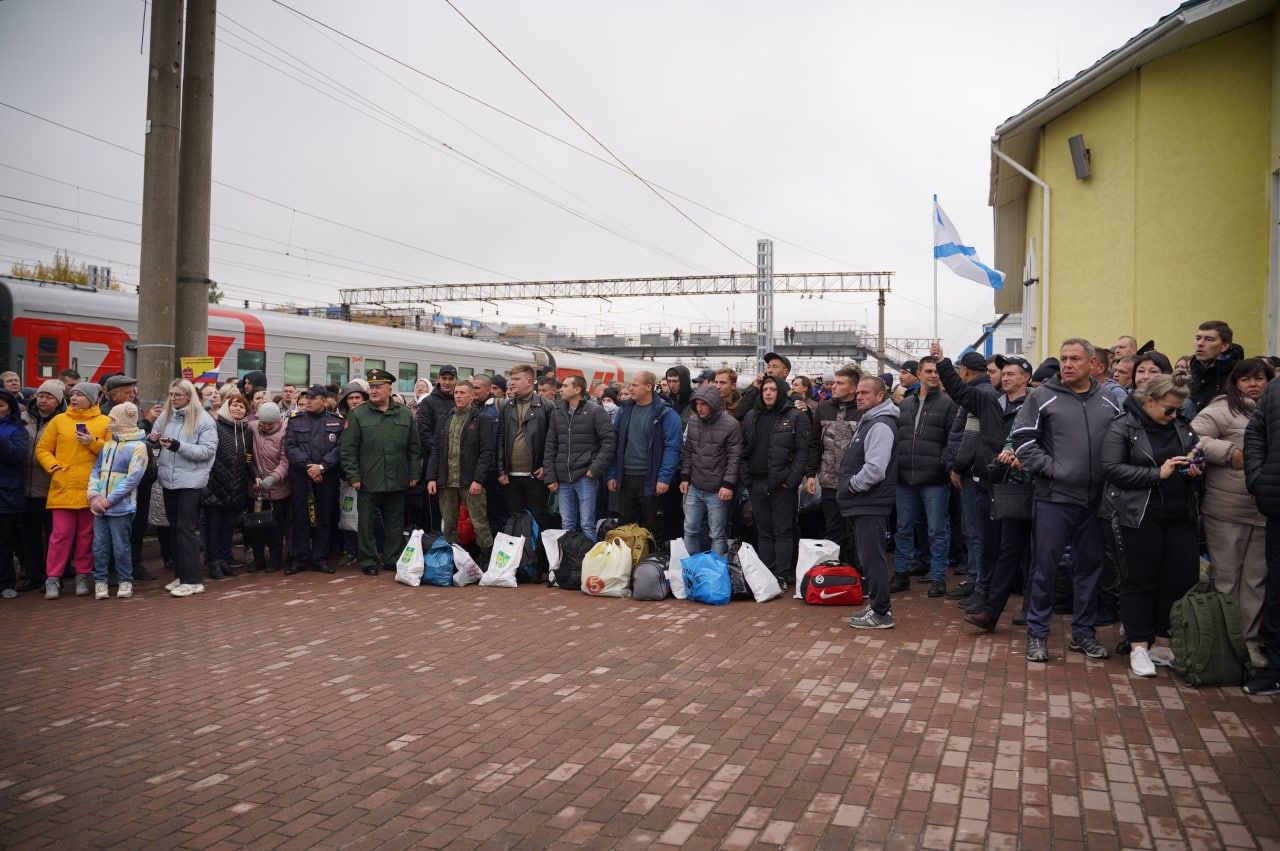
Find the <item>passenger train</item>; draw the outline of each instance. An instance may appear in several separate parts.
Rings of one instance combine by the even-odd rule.
[[[480,341],[441,334],[268,311],[255,311],[210,304],[208,355],[214,358],[219,379],[263,370],[273,390],[285,385],[344,384],[374,368],[389,370],[398,377],[398,390],[411,393],[418,378],[435,379],[442,364],[455,365],[460,379],[479,374],[504,374],[516,364],[530,364],[540,374],[550,369],[559,379],[576,374],[592,382],[622,381],[638,370],[654,370],[657,364],[570,351]],[[88,380],[98,381],[117,371],[136,376],[137,334],[137,296],[118,292],[0,276],[0,370],[13,370],[21,374],[24,386],[37,386],[70,365]]]

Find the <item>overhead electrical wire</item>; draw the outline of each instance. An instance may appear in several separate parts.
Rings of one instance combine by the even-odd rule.
[[[366,42],[279,0],[272,2],[299,17],[405,69],[534,132],[618,171],[627,171],[624,167],[517,116]],[[772,233],[767,229],[743,221],[651,180],[645,180],[646,183],[672,196],[749,230],[817,257],[833,261],[853,270],[873,271],[872,266],[851,261],[829,255]]]

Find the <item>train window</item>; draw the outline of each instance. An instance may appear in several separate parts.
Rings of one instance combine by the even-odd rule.
[[[429,369],[429,377],[432,382],[438,381],[440,365],[432,364]]]
[[[310,385],[310,356],[306,354],[286,353],[284,355],[284,383],[294,385],[300,388],[304,388]]]
[[[339,385],[340,386],[348,383],[349,359],[345,357],[328,356],[326,360],[326,382]]]
[[[377,359],[371,359],[367,358],[364,363],[365,371],[365,377],[367,378],[370,370],[374,369],[385,370],[386,366],[385,360]]]
[[[59,367],[58,346],[57,337],[45,336],[40,336],[37,343],[37,361],[36,365],[39,378],[43,380],[55,378]]]
[[[459,373],[458,378],[462,380],[470,379],[474,375],[474,371],[472,368],[464,367],[459,367]]]
[[[265,371],[266,358],[265,352],[241,349],[237,354],[237,373],[238,377],[242,378],[248,373],[254,371]]]
[[[487,369],[482,373],[492,378],[492,377],[496,375],[495,371],[492,369]]]
[[[415,385],[418,377],[418,367],[416,363],[410,362],[400,362],[398,376],[398,390],[401,392],[411,392],[415,389]]]

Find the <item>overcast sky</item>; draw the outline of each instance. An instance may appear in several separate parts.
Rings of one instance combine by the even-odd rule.
[[[932,323],[931,197],[935,192],[965,239],[990,260],[989,139],[996,125],[1175,8],[1172,0],[916,3],[647,0],[640,2],[455,2],[465,14],[588,130],[642,176],[717,212],[674,199],[690,217],[754,264],[755,239],[769,233],[790,243],[775,243],[776,271],[896,271],[888,312],[888,336],[928,337]],[[755,268],[688,223],[632,176],[525,127],[265,0],[219,0],[213,178],[276,202],[276,206],[219,185],[213,199],[212,275],[233,298],[310,305],[337,301],[339,287],[422,281],[462,282],[751,272]],[[142,42],[148,9],[141,0],[7,0],[0,4],[0,101],[136,151],[142,151],[148,60]],[[47,259],[56,245],[89,262],[108,262],[121,281],[137,283],[138,228],[134,225],[141,213],[142,158],[0,106],[6,132],[0,150],[2,194],[78,212],[0,198],[0,269],[17,259]],[[322,22],[604,159],[609,156],[525,80],[443,0],[367,2],[289,1]],[[502,304],[498,319],[544,321],[578,329],[753,321],[754,298],[747,296]],[[941,329],[950,351],[973,341],[993,314],[990,291],[939,268]],[[775,326],[816,320],[875,324],[874,296],[846,294],[820,300],[778,297]],[[492,305],[443,304],[446,314],[492,319]],[[315,216],[349,224],[386,240],[321,222]]]

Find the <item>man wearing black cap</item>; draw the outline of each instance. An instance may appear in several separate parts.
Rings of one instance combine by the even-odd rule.
[[[368,371],[369,402],[351,410],[342,437],[341,461],[343,474],[358,493],[358,558],[362,573],[377,576],[380,561],[382,566],[394,565],[404,544],[404,509],[406,492],[417,484],[422,470],[420,441],[414,429],[414,417],[407,407],[392,400],[391,395],[395,378],[389,371],[374,368]],[[375,537],[375,515],[382,515],[385,531],[385,550],[379,559]]]
[[[740,422],[744,420],[748,412],[756,406],[762,384],[766,375],[780,379],[787,385],[791,369],[791,362],[786,356],[776,352],[769,352],[764,356],[765,372],[757,375],[751,386],[744,391],[734,415]]]
[[[425,465],[434,449],[433,445],[438,424],[445,414],[454,407],[453,391],[457,380],[457,368],[450,363],[440,367],[435,384],[431,392],[419,403],[416,416],[416,421],[420,444],[420,454]],[[438,500],[432,496],[427,496],[427,516],[422,519],[424,529],[438,532],[440,529]]]
[[[981,555],[976,573],[968,578],[974,582],[973,592],[962,605],[971,615],[969,622],[981,626],[989,622],[993,628],[1006,603],[1030,537],[1030,519],[1011,521],[991,521],[992,494],[988,471],[1001,455],[1016,415],[1026,398],[1032,367],[1025,359],[1015,356],[996,356],[995,363],[1000,370],[1000,393],[985,390],[973,379],[971,369],[964,369],[972,377],[967,382],[943,355],[940,343],[935,342],[930,353],[939,359],[937,367],[944,388],[950,397],[978,420],[977,440],[965,484],[974,486],[974,512],[981,538]],[[987,613],[973,621],[971,613]],[[970,358],[970,364],[976,369],[978,359]],[[997,579],[997,567],[1003,572]]]
[[[918,376],[920,365],[918,360],[907,360],[901,366],[899,372],[899,380],[897,385],[893,390],[893,397],[897,402],[909,395],[918,393],[920,380]]]
[[[961,584],[947,592],[948,599],[964,599],[974,592],[984,554],[980,520],[976,513],[976,489],[978,485],[973,479],[985,477],[985,469],[980,470],[974,465],[975,453],[979,438],[979,418],[977,412],[959,403],[954,394],[947,392],[960,405],[951,425],[944,459],[952,484],[959,492],[961,515],[959,524],[953,523],[953,543],[956,539],[954,532],[956,525],[962,531],[966,552],[965,579]],[[992,397],[996,395],[988,373],[986,359],[976,351],[969,351],[963,354],[953,369],[966,386]],[[939,378],[942,374],[941,364],[938,365]]]
[[[331,574],[335,571],[326,561],[338,498],[343,419],[327,409],[328,393],[324,386],[317,384],[307,388],[299,395],[299,410],[290,419],[284,442],[284,451],[290,467],[292,532],[290,545],[291,562],[284,572],[291,576],[308,568]],[[314,502],[314,527],[310,521],[308,497]]]

